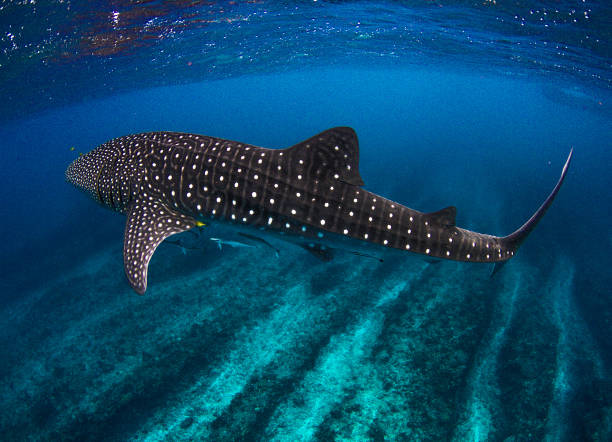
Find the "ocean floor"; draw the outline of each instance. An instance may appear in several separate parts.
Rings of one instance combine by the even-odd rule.
[[[564,255],[538,267],[520,256],[492,279],[490,267],[449,262],[431,264],[417,258],[378,261],[346,255],[324,264],[301,251],[283,250],[279,259],[267,248],[217,250],[215,246],[184,252],[177,247],[163,243],[154,256],[149,270],[149,289],[145,297],[134,294],[123,277],[121,246],[120,241],[84,258],[40,287],[33,287],[0,310],[0,341],[6,357],[0,367],[0,427],[3,440],[215,440],[458,440],[609,440],[612,434],[611,386],[600,355],[572,303],[574,264]]]

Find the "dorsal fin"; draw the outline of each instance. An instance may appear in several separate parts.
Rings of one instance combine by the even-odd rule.
[[[357,136],[354,130],[348,127],[337,127],[325,131],[285,150],[292,165],[303,164],[298,162],[302,160],[307,171],[328,179],[337,179],[350,184],[358,186],[365,185],[359,173],[359,149]]]
[[[427,215],[431,220],[433,222],[441,226],[450,227],[455,226],[456,211],[456,207],[450,206],[435,212],[428,213]]]

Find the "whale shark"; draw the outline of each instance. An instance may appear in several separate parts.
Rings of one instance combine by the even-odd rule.
[[[543,216],[556,196],[566,176],[572,155],[570,151],[558,181],[544,202],[526,222],[510,235],[501,237],[466,230],[455,225],[456,208],[451,206],[429,213],[420,212],[366,190],[359,171],[359,146],[356,132],[350,127],[334,127],[286,149],[271,149],[209,136],[175,132],[142,133],[115,138],[78,157],[68,167],[65,174],[67,180],[102,205],[127,216],[123,247],[124,269],[130,285],[140,295],[147,290],[147,275],[149,262],[158,245],[170,236],[199,226],[221,224],[247,237],[276,237],[298,245],[324,260],[332,259],[334,248],[345,248],[359,255],[363,248],[400,251],[416,253],[431,258],[500,265],[514,256],[519,247]]]

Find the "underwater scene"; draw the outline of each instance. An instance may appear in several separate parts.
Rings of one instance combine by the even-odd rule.
[[[612,437],[612,6],[608,1],[390,1],[132,1],[8,0],[0,2],[0,180],[2,240],[0,246],[0,441],[610,441]]]

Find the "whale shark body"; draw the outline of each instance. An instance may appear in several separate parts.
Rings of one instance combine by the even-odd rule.
[[[472,262],[502,263],[514,256],[519,246],[543,216],[557,194],[566,175],[571,158],[571,151],[556,185],[544,203],[524,225],[508,236],[500,237],[464,230],[455,225],[456,207],[448,207],[434,213],[422,213],[365,190],[359,171],[359,150],[357,136],[352,128],[338,126],[286,149],[269,149],[238,142],[187,133],[161,132],[135,134],[114,139],[77,158],[66,170],[66,179],[103,205],[127,215],[123,251],[125,273],[132,288],[141,295],[146,291],[148,264],[157,246],[167,237],[205,224],[227,224],[247,237],[272,235],[297,244],[326,260],[335,244],[358,252],[363,245],[413,252],[435,258]]]

